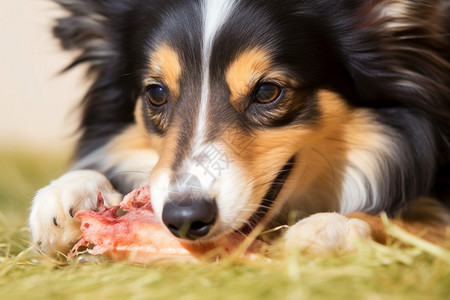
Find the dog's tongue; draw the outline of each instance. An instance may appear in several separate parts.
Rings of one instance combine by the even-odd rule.
[[[224,253],[228,253],[234,250],[246,237],[235,233],[217,242],[200,243],[182,243],[166,231],[155,215],[151,205],[149,190],[149,186],[145,185],[125,196],[120,206],[114,206],[106,209],[101,193],[98,194],[98,206],[96,211],[88,210],[81,211],[75,216],[81,220],[82,237],[69,254],[70,259],[79,254],[80,247],[87,247],[87,251],[91,254],[96,255],[102,254],[116,260],[127,260],[138,263],[147,263],[159,258],[170,257],[179,257],[185,259],[195,259],[217,248]],[[260,242],[254,241],[251,247],[251,252],[259,252]],[[128,212],[120,217],[117,213],[119,208]]]

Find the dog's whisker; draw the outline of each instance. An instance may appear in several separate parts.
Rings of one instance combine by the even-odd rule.
[[[314,148],[311,148],[311,149],[324,159],[329,167],[331,171],[333,180],[333,185],[336,189],[337,187],[337,181],[336,172],[334,167],[329,159],[323,153],[318,150]]]
[[[114,172],[110,174],[109,175],[110,178],[112,178],[116,176],[126,175],[131,174],[137,174],[150,175],[151,172],[149,171],[142,171],[130,170],[128,171],[120,171]]]

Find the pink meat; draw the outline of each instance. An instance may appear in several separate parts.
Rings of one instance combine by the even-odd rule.
[[[75,216],[81,220],[82,237],[79,242],[75,245],[68,257],[76,256],[80,247],[87,247],[90,254],[97,255],[101,254],[109,257],[114,260],[127,260],[138,263],[147,263],[161,257],[179,257],[185,259],[194,259],[217,248],[221,248],[222,252],[232,252],[246,238],[242,235],[234,234],[230,235],[218,242],[213,243],[197,244],[182,243],[166,231],[155,215],[151,205],[149,193],[149,186],[146,185],[127,194],[120,205],[109,208],[105,208],[102,194],[98,192],[98,207],[96,211],[88,210],[81,211]],[[257,252],[261,245],[257,240],[251,245],[251,252]],[[120,217],[117,213],[119,208],[128,212]]]

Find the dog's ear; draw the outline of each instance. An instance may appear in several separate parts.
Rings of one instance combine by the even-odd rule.
[[[134,120],[133,113],[137,95],[127,58],[128,54],[123,48],[125,33],[120,31],[121,25],[117,22],[124,22],[132,6],[128,1],[86,0],[53,0],[68,11],[69,15],[59,19],[53,29],[54,34],[61,42],[62,47],[67,50],[74,50],[78,55],[65,71],[85,62],[88,66],[88,73],[93,76],[94,81],[84,98],[82,104],[83,115],[80,126],[82,133],[77,154],[81,157],[92,151],[106,142],[109,137]]]
[[[64,70],[67,70],[83,62],[90,62],[90,72],[114,59],[116,55],[113,44],[113,37],[108,27],[109,19],[106,15],[106,8],[102,5],[102,1],[86,0],[54,0],[71,14],[62,18],[57,19],[57,23],[53,29],[54,34],[60,41],[63,48],[67,50],[75,50],[80,51],[79,56]]]
[[[347,10],[328,10],[340,15],[334,15],[329,19],[337,31],[339,58],[348,71],[360,98],[366,105],[380,107],[400,105],[422,113],[440,129],[444,144],[448,145],[450,137],[450,81],[449,77],[450,67],[448,56],[450,50],[446,26],[448,21],[448,11],[445,5],[449,1],[427,0],[420,1],[398,0],[374,0],[370,1],[339,1],[341,6],[347,5]],[[349,3],[358,4],[348,13]]]

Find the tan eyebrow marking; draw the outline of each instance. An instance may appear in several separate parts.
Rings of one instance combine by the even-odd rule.
[[[271,56],[267,51],[262,48],[252,48],[245,51],[237,57],[226,71],[225,76],[231,93],[230,97],[230,101],[233,106],[239,109],[242,104],[238,101],[244,96],[248,95],[259,80],[269,72],[271,64]]]
[[[152,78],[159,78],[167,85],[171,92],[177,97],[179,94],[179,81],[181,73],[181,66],[179,57],[177,53],[173,48],[166,44],[160,44],[156,49],[150,58],[150,66],[149,76]]]

